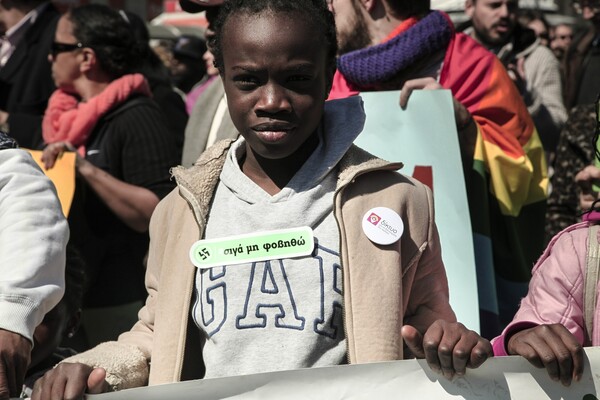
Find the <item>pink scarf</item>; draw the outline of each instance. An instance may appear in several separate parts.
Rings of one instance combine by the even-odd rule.
[[[84,156],[84,147],[93,129],[100,118],[115,106],[125,102],[133,93],[139,93],[147,96],[151,96],[149,85],[141,74],[127,74],[111,82],[102,92],[85,102],[79,102],[78,98],[58,88],[51,96],[43,119],[42,128],[43,138],[46,144],[62,141],[66,141],[78,148],[79,153]]]

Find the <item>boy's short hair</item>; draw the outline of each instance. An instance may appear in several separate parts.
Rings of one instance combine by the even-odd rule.
[[[215,35],[209,39],[209,47],[215,58],[215,66],[221,71],[223,67],[222,36],[223,26],[230,15],[239,13],[256,14],[269,10],[274,11],[295,13],[305,18],[306,22],[313,24],[316,28],[321,30],[326,41],[327,51],[327,59],[330,75],[329,81],[331,81],[336,68],[337,42],[335,23],[333,15],[329,10],[325,0],[226,0],[222,6],[218,17],[214,24]],[[328,82],[329,87],[332,82]]]

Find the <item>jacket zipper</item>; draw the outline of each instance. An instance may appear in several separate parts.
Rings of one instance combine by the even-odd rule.
[[[181,345],[178,349],[179,354],[181,354],[181,358],[177,365],[176,372],[176,381],[181,381],[183,366],[185,358],[185,349],[187,341],[188,329],[190,315],[189,314],[190,307],[192,296],[190,295],[186,300],[184,307],[186,317],[186,322],[185,324],[183,338],[181,342]],[[179,189],[182,196],[192,209],[194,212],[195,219],[200,231],[199,215],[198,214],[199,210],[195,207],[194,201],[189,200],[194,197],[189,190],[185,186],[178,183]],[[191,281],[191,288],[190,293],[193,293],[194,289],[194,278]],[[197,239],[200,240],[203,233],[200,232],[200,237]]]
[[[340,219],[337,214],[336,209],[336,205],[338,197],[348,183],[338,189],[334,195],[334,212],[333,212],[337,227],[338,231],[340,255],[342,255],[342,234],[340,226]],[[345,298],[343,302],[342,313],[342,318],[344,333],[346,340],[346,363],[351,365],[350,355],[348,334],[347,323]],[[342,280],[343,296],[346,297],[346,291],[344,288],[344,282],[346,278],[346,274],[344,272],[344,262],[341,256],[340,257],[340,262],[342,269]]]

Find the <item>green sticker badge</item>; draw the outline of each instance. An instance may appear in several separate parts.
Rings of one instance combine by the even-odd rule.
[[[314,247],[313,231],[309,226],[295,228],[253,233],[216,239],[200,240],[194,243],[190,250],[190,259],[195,266],[201,269],[205,269],[218,266],[242,264],[261,261],[300,257],[312,254]]]

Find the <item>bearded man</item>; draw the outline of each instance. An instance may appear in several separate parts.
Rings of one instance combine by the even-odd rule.
[[[520,8],[518,0],[465,0],[465,13],[471,18],[464,26],[464,33],[470,36],[498,57],[508,71],[525,102],[539,132],[547,155],[553,154],[556,150],[560,131],[567,118],[567,112],[563,103],[563,99],[560,64],[550,49],[544,45],[533,30],[521,25],[516,18]]]
[[[495,56],[464,34],[456,33],[448,16],[442,12],[430,10],[430,2],[426,0],[330,0],[330,8],[335,15],[340,51],[339,64],[330,98],[339,98],[357,94],[361,91],[392,90],[401,89],[400,106],[405,108],[411,92],[416,89],[449,89],[452,94],[472,226],[476,262],[482,336],[490,338],[498,334],[503,323],[509,321],[518,307],[519,301],[526,293],[532,265],[542,251],[544,242],[544,215],[547,185],[547,175],[543,149],[531,118],[523,101],[502,65]]]

